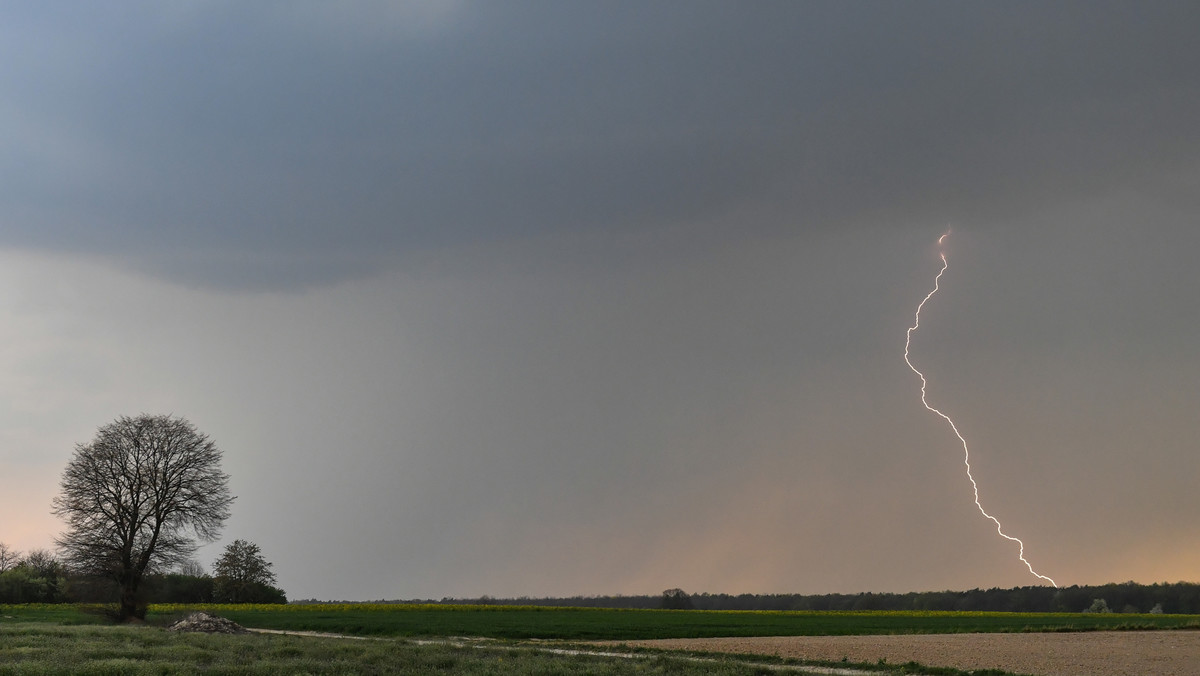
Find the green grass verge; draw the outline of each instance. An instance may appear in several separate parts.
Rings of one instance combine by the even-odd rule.
[[[16,622],[40,622],[64,625],[112,624],[101,612],[102,607],[83,604],[28,604],[10,605],[0,604],[0,626]]]
[[[340,604],[334,605],[242,606],[152,606],[149,619],[170,617],[195,609],[204,609],[249,627],[316,631],[371,636],[471,636],[508,639],[619,640],[732,636],[772,636],[1101,630],[1132,629],[1200,628],[1200,617],[1187,615],[1037,614],[960,612],[772,612],[624,610],[499,606],[473,606]]]
[[[1192,615],[1040,614],[961,612],[805,612],[667,611],[490,606],[337,604],[333,605],[152,605],[147,620],[161,625],[192,610],[207,610],[249,627],[329,632],[365,636],[469,636],[505,639],[622,640],[732,636],[771,636],[1040,631],[1079,631],[1133,629],[1200,628],[1200,617]],[[95,606],[31,604],[0,606],[0,626],[16,622],[43,622],[65,625],[105,624],[106,620]]]

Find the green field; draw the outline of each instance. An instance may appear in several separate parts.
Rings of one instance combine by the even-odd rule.
[[[1083,631],[1112,629],[1200,627],[1200,616],[1174,615],[962,613],[958,612],[765,612],[624,610],[496,606],[388,605],[342,604],[302,606],[207,606],[212,611],[246,626],[275,629],[304,630],[371,636],[471,636],[510,639],[615,640],[704,637],[1043,631]],[[152,613],[175,613],[201,606],[152,606]]]
[[[1056,614],[959,612],[866,611],[862,612],[769,612],[625,610],[503,606],[463,606],[376,604],[325,604],[315,605],[151,605],[147,621],[162,623],[193,610],[202,610],[228,618],[248,627],[390,637],[467,636],[503,639],[620,640],[703,637],[1045,631],[1084,631],[1122,629],[1200,628],[1200,617],[1189,615],[1155,615],[1066,613]],[[77,605],[28,605],[24,606],[0,606],[0,622],[35,621],[65,624],[103,624],[104,616]]]
[[[963,671],[910,664],[905,665],[804,662],[757,656],[708,656],[652,651],[582,654],[570,653],[565,643],[519,642],[489,639],[416,641],[403,638],[350,639],[266,634],[232,635],[182,634],[168,631],[159,624],[170,619],[175,612],[162,612],[145,625],[88,624],[99,616],[73,607],[0,606],[0,676],[8,674],[56,676],[69,674],[138,676],[154,674],[411,674],[450,673],[472,675],[646,676],[668,674],[693,674],[699,676],[760,676],[779,673],[804,673],[802,665],[854,667],[865,673],[941,676],[966,676]],[[257,617],[304,616],[312,612],[259,609]],[[1011,676],[1001,671],[974,672],[972,676]],[[492,621],[509,614],[503,609],[486,614]],[[371,616],[377,619],[386,615],[376,610]]]

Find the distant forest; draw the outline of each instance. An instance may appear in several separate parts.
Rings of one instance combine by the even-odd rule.
[[[1183,582],[1146,585],[1127,582],[1093,586],[1075,586],[1059,588],[1040,586],[929,592],[803,595],[799,594],[687,594],[678,589],[668,590],[661,595],[625,596],[579,596],[564,598],[491,598],[424,600],[419,603],[516,605],[650,609],[663,608],[710,610],[837,611],[876,610],[1040,612],[1092,612],[1200,614],[1200,584]]]

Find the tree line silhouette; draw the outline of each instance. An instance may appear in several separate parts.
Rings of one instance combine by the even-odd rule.
[[[835,594],[687,594],[676,588],[659,595],[578,596],[557,598],[492,598],[427,600],[422,603],[487,604],[648,609],[689,607],[698,610],[789,611],[914,611],[1089,612],[1200,614],[1200,583],[1187,582],[1146,584],[1127,582],[1058,588],[1037,586],[927,592]]]
[[[275,586],[275,575],[270,569],[272,564],[261,557],[257,545],[237,539],[214,565],[215,574],[210,575],[194,562],[187,562],[183,572],[150,573],[144,577],[140,591],[141,603],[287,603],[285,592]],[[33,550],[23,555],[0,543],[0,604],[39,603],[117,603],[122,595],[119,582],[109,577],[96,576],[73,570],[47,550]]]

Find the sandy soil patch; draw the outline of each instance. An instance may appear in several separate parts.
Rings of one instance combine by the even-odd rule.
[[[840,660],[844,657],[853,662],[876,662],[881,658],[893,663],[917,662],[933,666],[948,666],[963,669],[997,668],[1018,673],[1057,676],[1200,676],[1200,632],[1187,631],[969,634],[679,639],[620,642],[629,646],[767,655],[819,660]]]

